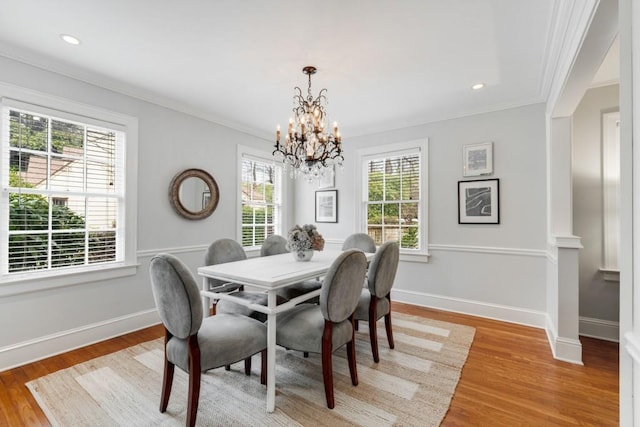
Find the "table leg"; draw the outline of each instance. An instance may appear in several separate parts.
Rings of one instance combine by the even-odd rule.
[[[204,317],[209,317],[210,315],[210,298],[206,296],[202,296],[203,312]],[[208,278],[203,276],[202,281],[202,289],[203,291],[207,291],[209,290],[208,283]]]
[[[276,363],[275,359],[276,355],[276,314],[272,312],[268,314],[267,329],[267,401],[266,408],[267,412],[274,412],[275,408],[275,373]],[[268,294],[268,308],[272,310],[276,307],[276,293],[270,291]]]

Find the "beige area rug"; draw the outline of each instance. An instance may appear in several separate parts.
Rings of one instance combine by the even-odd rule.
[[[316,426],[320,425],[335,426],[357,425],[368,426],[400,425],[405,426],[436,426],[441,423],[448,409],[475,333],[475,328],[400,314],[393,314],[395,350],[389,349],[382,321],[379,328],[380,364],[372,361],[366,322],[362,322],[357,337],[358,387],[351,386],[345,349],[339,349],[334,355],[335,409],[329,411],[326,407],[319,354],[312,354],[306,360],[301,353],[277,348],[276,411],[270,414],[266,413],[266,388],[259,383],[259,356],[254,356],[252,376],[245,376],[242,363],[233,364],[231,371],[216,369],[203,375],[197,421],[198,426]],[[28,387],[53,425],[64,426],[180,426],[185,424],[188,377],[177,368],[168,410],[163,415],[158,411],[163,367],[162,339],[157,339],[65,369],[29,382]]]

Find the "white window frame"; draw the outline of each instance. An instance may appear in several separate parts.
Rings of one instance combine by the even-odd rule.
[[[137,184],[138,120],[133,117],[91,106],[62,98],[0,82],[0,107],[3,111],[7,108],[25,109],[46,115],[64,118],[70,117],[88,124],[96,124],[103,127],[106,122],[112,128],[124,132],[126,139],[124,157],[125,172],[124,179],[124,212],[125,224],[119,231],[124,234],[123,255],[118,262],[66,268],[62,269],[42,270],[5,274],[0,273],[0,297],[13,295],[134,275],[137,271]],[[3,167],[9,156],[9,124],[2,121],[0,127],[3,136],[0,157],[0,226],[3,231],[8,226],[9,208],[9,170]],[[3,257],[7,256],[8,237],[6,233],[2,233],[0,253]]]
[[[246,146],[238,145],[237,152],[237,196],[236,219],[237,223],[236,228],[236,238],[238,242],[242,243],[242,162],[245,157],[266,163],[270,163],[280,168],[280,180],[281,184],[279,209],[280,213],[280,220],[274,231],[275,234],[283,235],[287,218],[286,206],[288,206],[287,200],[288,194],[288,181],[286,178],[286,171],[284,167],[280,162],[276,162],[270,152],[267,152]],[[261,246],[248,246],[242,248],[250,255],[255,255],[260,252]]]
[[[428,248],[428,138],[405,142],[369,147],[357,150],[356,167],[356,200],[360,201],[356,205],[356,229],[360,232],[367,233],[367,205],[368,189],[366,163],[371,160],[382,157],[389,157],[418,152],[420,156],[420,162],[421,166],[420,173],[419,233],[421,245],[419,250],[405,249],[400,249],[400,261],[428,262],[429,253]]]

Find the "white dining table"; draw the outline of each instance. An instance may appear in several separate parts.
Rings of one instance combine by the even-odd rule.
[[[209,315],[210,303],[211,299],[226,299],[247,306],[251,309],[267,315],[267,393],[266,406],[267,412],[273,412],[275,408],[275,391],[276,319],[277,314],[290,309],[302,302],[319,295],[320,289],[308,293],[290,300],[278,306],[276,296],[276,290],[307,280],[320,278],[327,272],[333,262],[343,251],[337,250],[315,251],[312,260],[303,262],[296,261],[290,253],[264,257],[257,257],[244,260],[202,267],[198,268],[197,272],[203,278],[201,291],[205,316]],[[268,296],[267,306],[256,304],[241,298],[234,297],[232,293],[217,293],[209,290],[208,278],[242,284],[266,291]],[[373,257],[373,253],[365,253],[368,261]]]

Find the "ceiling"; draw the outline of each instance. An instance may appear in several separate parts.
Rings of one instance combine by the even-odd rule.
[[[23,0],[2,2],[0,9],[0,54],[221,123],[257,136],[273,138],[277,124],[286,125],[291,112],[294,85],[306,90],[306,80],[301,67],[314,64],[319,70],[312,80],[313,93],[327,87],[329,120],[338,121],[345,144],[351,136],[367,134],[461,116],[546,101],[557,58],[553,47],[565,34],[558,30],[563,0],[326,0],[321,2],[238,0],[108,0]],[[60,39],[62,33],[74,35],[82,41],[77,47],[67,44]],[[473,92],[470,86],[481,81],[487,87]]]

